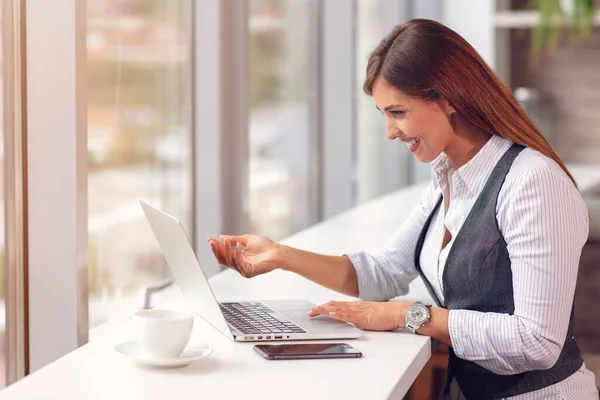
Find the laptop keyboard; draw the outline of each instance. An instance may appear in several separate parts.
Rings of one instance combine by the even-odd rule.
[[[226,321],[244,334],[261,334],[302,333],[307,332],[289,320],[261,303],[247,302],[241,303],[221,303],[220,306]]]

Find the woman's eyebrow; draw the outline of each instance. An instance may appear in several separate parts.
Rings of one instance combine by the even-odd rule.
[[[387,111],[393,108],[401,107],[401,105],[397,104],[391,104],[393,105],[389,105],[384,108],[384,111]],[[377,106],[376,105],[377,110],[381,111],[381,109]]]

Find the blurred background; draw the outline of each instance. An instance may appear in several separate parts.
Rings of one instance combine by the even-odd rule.
[[[337,34],[326,11],[343,3],[327,0],[246,0],[245,5],[246,136],[247,164],[239,173],[245,174],[244,209],[250,232],[280,240],[331,215],[403,187],[429,179],[428,167],[415,163],[402,147],[386,141],[384,122],[370,98],[361,92],[367,55],[395,25],[414,16],[440,20],[464,35],[492,66],[569,165],[600,166],[600,23],[598,2],[589,1],[592,12],[587,34],[575,34],[567,27],[557,35],[548,30],[540,37],[538,3],[525,0],[479,2],[475,7],[456,0],[346,0],[338,22],[347,29],[345,42],[333,51],[328,38]],[[87,0],[87,74],[88,96],[87,130],[88,184],[89,324],[91,330],[169,298],[169,287],[147,302],[144,295],[150,287],[169,285],[169,272],[137,201],[143,199],[178,217],[190,235],[197,234],[195,200],[203,191],[195,166],[203,156],[194,121],[194,65],[204,59],[195,53],[194,0]],[[577,302],[582,305],[576,327],[583,351],[600,354],[600,313],[591,306],[600,294],[600,187],[585,194],[590,211],[591,233],[582,257]],[[349,152],[345,178],[326,180],[323,176],[336,153]],[[331,63],[344,78],[347,92],[337,98],[323,72]],[[334,212],[325,211],[325,203],[345,190],[350,193]],[[4,248],[0,247],[0,298],[4,298]],[[331,97],[347,106],[344,113],[331,113],[328,101]],[[334,130],[337,140],[333,146],[324,138],[330,133],[324,127]],[[572,3],[560,0],[563,14],[568,14]],[[0,306],[0,335],[4,326],[4,306]],[[4,225],[0,225],[0,246],[4,245]],[[5,376],[0,351],[0,380]],[[5,197],[0,179],[0,201]],[[206,41],[218,41],[219,37],[205,37]]]

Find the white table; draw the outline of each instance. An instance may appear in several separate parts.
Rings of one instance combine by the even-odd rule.
[[[267,361],[254,354],[251,343],[234,343],[197,318],[192,340],[205,342],[214,348],[214,354],[186,368],[174,370],[141,369],[113,350],[114,345],[134,338],[130,320],[115,321],[96,333],[90,343],[49,365],[1,392],[0,399],[131,399],[156,400],[203,399],[364,399],[401,399],[430,357],[431,347],[429,338],[401,332],[366,332],[363,339],[348,341],[364,353],[363,359],[327,360]],[[389,237],[407,216],[425,185],[421,184],[395,192],[305,230],[287,239],[286,244],[322,253],[339,254],[352,250],[373,248]],[[304,298],[317,304],[344,297],[292,274],[279,271],[249,280],[243,279],[229,270],[210,279],[213,288],[220,300]],[[600,167],[581,167],[572,170],[583,192],[600,187]],[[411,283],[410,299],[431,301],[421,280]],[[179,298],[169,307],[184,307]]]
[[[430,338],[402,332],[366,332],[364,338],[348,341],[363,352],[363,359],[275,361],[267,361],[255,354],[252,348],[253,343],[233,343],[198,318],[195,322],[193,340],[205,342],[214,348],[214,354],[183,369],[161,370],[140,368],[113,350],[115,344],[135,338],[130,320],[112,322],[95,334],[90,343],[51,364],[0,392],[0,399],[138,399],[142,400],[200,399],[371,399],[402,398],[431,355]],[[305,230],[287,239],[286,244],[323,253],[338,254],[351,250],[372,248],[391,235],[408,214],[424,185],[419,185],[389,195]],[[211,284],[219,299],[223,300],[303,298],[317,304],[345,297],[290,273],[279,271],[247,281],[231,271],[226,271],[211,278]],[[422,283],[416,282],[412,284],[418,294],[410,297],[425,300],[429,298]],[[171,307],[180,307],[184,304],[179,298]]]

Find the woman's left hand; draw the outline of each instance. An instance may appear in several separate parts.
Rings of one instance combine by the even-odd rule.
[[[364,301],[352,302],[343,302],[333,301],[322,305],[313,307],[308,315],[312,317],[320,315],[329,315],[334,318],[351,323],[361,329],[381,331],[387,331],[405,327],[405,311],[412,302],[401,301],[383,302],[368,302]]]

